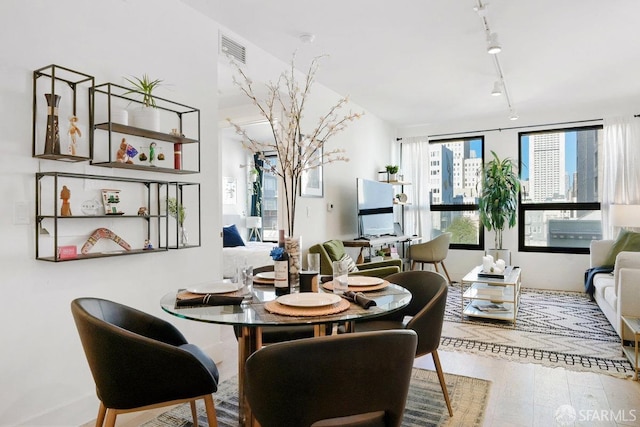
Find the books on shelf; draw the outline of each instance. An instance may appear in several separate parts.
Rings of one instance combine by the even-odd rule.
[[[476,295],[480,297],[493,297],[502,298],[504,295],[504,287],[500,286],[494,286],[478,283],[474,284],[474,288],[476,291]]]
[[[512,310],[503,304],[499,303],[491,303],[475,301],[472,305],[475,308],[481,311],[486,312],[496,313],[505,312],[509,312]]]

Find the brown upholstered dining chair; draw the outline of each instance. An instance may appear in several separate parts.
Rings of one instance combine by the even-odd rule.
[[[71,302],[71,309],[87,360],[96,385],[96,390],[100,403],[96,426],[115,426],[117,414],[151,409],[186,402],[190,403],[195,427],[197,423],[195,400],[204,399],[209,427],[217,426],[216,414],[212,393],[217,391],[219,375],[214,361],[195,345],[188,343],[183,335],[172,324],[151,315],[112,301],[95,298],[79,298]]]
[[[397,284],[409,290],[413,296],[409,305],[397,312],[369,320],[356,322],[355,327],[356,332],[405,328],[414,330],[418,336],[418,343],[415,357],[422,356],[431,353],[449,414],[453,416],[450,400],[447,390],[444,376],[437,351],[440,341],[446,304],[448,285],[446,279],[441,274],[431,271],[409,271],[391,275],[386,278],[389,282]]]
[[[439,263],[441,265],[447,278],[449,283],[451,283],[451,279],[444,263],[447,256],[452,234],[447,232],[442,234],[427,242],[410,245],[407,251],[407,257],[411,263],[411,270],[414,270],[416,264],[421,264],[423,270],[424,269],[424,263],[433,264],[436,272],[439,272],[438,265]]]
[[[416,345],[416,333],[411,331],[396,330],[346,334],[306,339],[274,344],[260,349],[247,359],[245,367],[245,390],[249,405],[261,427],[297,426],[301,427],[358,426],[400,426],[408,393]]]

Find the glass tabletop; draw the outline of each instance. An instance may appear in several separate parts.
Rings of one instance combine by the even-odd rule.
[[[364,293],[367,297],[376,301],[376,306],[365,309],[354,303],[345,311],[335,314],[309,317],[280,315],[272,313],[266,310],[265,303],[276,299],[275,291],[272,286],[254,286],[253,297],[251,301],[235,305],[192,307],[176,308],[176,296],[179,291],[170,292],[163,296],[160,303],[163,310],[178,317],[192,320],[212,323],[245,326],[312,325],[333,322],[343,322],[380,316],[400,309],[408,304],[411,299],[411,293],[400,285],[390,284],[386,288],[376,291]]]

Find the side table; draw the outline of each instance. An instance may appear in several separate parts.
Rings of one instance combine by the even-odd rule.
[[[517,267],[509,267],[503,278],[487,277],[482,276],[482,266],[477,266],[461,280],[462,304],[462,317],[464,321],[464,316],[489,318],[493,319],[511,321],[515,327],[519,305],[521,285],[521,269]]]
[[[622,338],[622,349],[623,353],[631,363],[635,371],[634,380],[638,380],[639,366],[639,351],[640,329],[640,317],[627,316],[623,315],[621,317],[623,330],[625,325],[629,328],[634,337],[633,345],[624,346],[624,338]]]

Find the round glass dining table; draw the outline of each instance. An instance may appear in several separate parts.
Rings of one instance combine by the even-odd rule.
[[[196,321],[235,326],[241,331],[238,336],[238,376],[239,426],[253,425],[254,421],[244,394],[244,368],[247,358],[262,346],[262,327],[289,327],[297,325],[313,325],[315,337],[324,335],[328,325],[344,324],[347,331],[352,329],[353,321],[375,318],[398,310],[408,305],[411,299],[411,293],[400,285],[390,284],[382,289],[366,293],[366,297],[375,301],[376,305],[366,309],[352,302],[349,304],[349,308],[339,313],[319,316],[296,316],[276,314],[267,310],[264,305],[277,298],[273,286],[259,286],[254,284],[252,299],[237,305],[204,306],[192,307],[176,307],[177,296],[182,290],[171,292],[163,296],[160,302],[162,310],[178,317]]]

